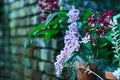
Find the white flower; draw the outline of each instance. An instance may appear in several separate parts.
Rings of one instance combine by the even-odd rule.
[[[113,76],[118,80],[120,79],[120,68],[119,68],[113,72]]]
[[[90,41],[90,35],[86,35],[82,40],[83,43],[86,43]]]

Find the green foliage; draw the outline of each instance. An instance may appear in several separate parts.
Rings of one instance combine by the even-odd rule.
[[[116,66],[120,66],[120,64],[116,62],[119,62],[120,61],[120,58],[116,58],[116,57],[114,57],[113,61],[112,61],[112,65],[115,65],[116,64]],[[116,63],[117,63],[117,64]]]
[[[86,14],[85,15],[83,19],[83,21],[87,21],[89,17],[90,17],[92,13],[92,9],[88,9]]]
[[[66,12],[64,11],[59,11],[61,12],[56,12],[49,15],[48,16],[45,23],[45,26],[47,26],[49,22],[51,22],[55,17],[60,16],[57,18],[61,19],[63,17],[67,17],[66,14]],[[55,21],[53,21],[54,22],[55,24]],[[57,24],[58,23],[56,23],[56,24]]]
[[[82,52],[78,55],[81,56],[82,59],[84,59],[84,62],[87,64],[89,61],[88,56],[87,56]]]
[[[115,54],[114,57],[113,62],[112,60],[112,65],[115,65],[120,67],[120,26],[117,21],[120,17],[120,14],[117,15],[113,17],[113,23],[114,21],[113,26],[114,24],[112,31],[113,32],[111,36],[112,36],[114,41],[113,46],[114,44],[113,49],[114,47],[113,53]],[[116,65],[116,63],[117,63],[117,64]]]
[[[80,31],[82,28],[82,24],[83,26],[82,22],[77,22],[77,24],[79,28]]]
[[[112,33],[107,33],[105,36],[106,39],[112,43],[114,43],[114,41],[112,37],[109,35]]]
[[[92,48],[90,43],[87,43],[83,45],[90,51],[91,52],[92,52]]]
[[[70,57],[67,57],[63,62],[63,63],[67,63],[68,62],[74,57],[80,53],[76,52],[73,52]]]
[[[58,33],[60,31],[65,30],[65,28],[60,28],[58,25],[60,24],[60,20],[64,19],[62,18],[67,18],[66,14],[68,14],[64,11],[59,11],[61,12],[56,12],[49,15],[48,16],[45,23],[42,23],[34,27],[30,33],[28,38],[24,44],[25,49],[29,44],[31,39],[35,37],[37,37],[41,35],[43,36],[43,40],[45,41],[49,39],[54,35]],[[42,29],[47,27],[49,26],[51,28],[46,29]]]
[[[33,28],[29,35],[28,39],[25,41],[24,45],[25,49],[29,44],[32,37],[35,33],[37,31],[40,29],[43,29],[41,28],[45,27],[45,23],[41,23],[43,24],[40,24]]]
[[[50,21],[57,15],[59,14],[59,12],[55,12],[55,13],[48,15],[48,17],[47,17],[45,26],[47,26]]]
[[[100,48],[103,48],[107,46],[108,44],[108,39],[105,38],[104,37],[100,43]]]

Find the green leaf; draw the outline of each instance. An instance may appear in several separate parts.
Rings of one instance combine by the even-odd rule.
[[[54,35],[58,33],[60,30],[54,29],[49,29],[45,30],[41,30],[35,34],[35,37],[40,36],[38,35],[44,34],[43,40],[45,41],[49,39]]]
[[[112,65],[116,63],[118,61],[120,61],[120,58],[114,58],[112,64]]]
[[[109,43],[105,43],[105,44],[100,45],[100,49],[101,48],[107,45]]]
[[[114,44],[114,42],[113,38],[109,35],[107,35],[109,34],[105,35],[105,38],[113,44],[114,46],[113,42]]]
[[[85,47],[91,51],[92,51],[92,49],[90,43],[85,43]]]
[[[88,63],[89,62],[89,58],[82,52],[79,54],[81,58],[86,62],[84,63]]]
[[[59,30],[51,29],[47,29],[49,30],[41,30],[35,34],[36,37],[42,34],[51,34],[51,35],[55,34],[59,32]]]
[[[68,12],[62,11],[58,13],[60,14],[58,15],[65,17],[67,17],[66,13],[67,15],[67,13]]]
[[[92,12],[92,10],[90,9],[88,9],[86,14],[85,15],[83,19],[83,21],[87,21],[87,19],[91,16]]]
[[[33,28],[29,35],[28,39],[26,40],[24,44],[24,48],[25,48],[29,45],[31,37],[32,37],[35,32],[43,28],[44,26],[45,28],[45,23],[41,23],[43,24],[40,24]]]
[[[60,24],[59,22],[62,18],[65,18],[63,16],[66,16],[66,12],[62,11],[61,12],[57,12],[57,13],[52,14],[52,16],[50,16],[47,19],[46,23],[42,23],[38,25],[33,28],[32,31],[30,32],[28,39],[26,41],[24,44],[25,49],[28,45],[29,44],[30,40],[32,38],[32,36],[34,36],[35,35],[36,36],[36,33],[40,32],[39,34],[37,34],[37,36],[39,36],[39,34],[42,34],[43,32],[40,32],[41,29],[47,26],[53,27],[52,28],[57,28],[57,25]],[[57,14],[62,16],[59,16],[53,20],[52,20]],[[51,20],[52,20],[52,21]]]
[[[36,33],[40,31],[42,28],[46,27],[45,24],[46,23],[42,23],[34,27],[30,33],[28,38],[24,44],[24,48],[25,46],[26,48],[29,43],[30,38],[35,35],[36,35]],[[54,25],[59,22],[59,21],[61,17],[59,17],[54,20],[48,23],[47,26]]]
[[[67,12],[63,11],[59,11],[61,12],[56,12],[49,15],[48,16],[46,20],[46,22],[45,26],[47,26],[49,22],[53,20],[54,17],[58,15],[60,19],[64,17],[66,17]]]
[[[108,52],[106,48],[101,48],[99,51],[99,52],[101,56],[101,58],[106,59],[108,59],[108,57],[110,53],[111,52]]]
[[[30,33],[29,37],[30,37],[37,31],[43,28],[44,26],[45,28],[45,23],[41,23],[43,24],[40,24],[33,28],[31,32]]]
[[[24,48],[27,48],[29,42],[28,41],[30,40],[26,40],[24,44]]]
[[[58,23],[61,18],[64,18],[60,16],[58,17],[52,21],[51,22],[48,18],[47,25],[45,24],[47,23],[42,23],[33,28],[31,32],[30,33],[29,37],[30,37],[38,31],[43,28],[47,26],[55,25]],[[59,13],[55,13],[53,16],[57,15]],[[61,11],[60,14],[66,14],[64,12],[62,13]],[[52,26],[54,27],[56,26]]]
[[[74,57],[79,54],[77,52],[73,52],[69,58],[64,59],[63,63],[67,63],[69,61]]]
[[[53,13],[49,15],[48,16],[46,20],[46,22],[45,26],[47,26],[50,21],[57,15],[60,13],[58,12],[54,12],[56,13]]]
[[[59,32],[58,30],[54,30],[54,31],[47,32],[47,33],[43,38],[44,42],[45,41],[51,38],[51,37]]]
[[[53,28],[57,28],[58,24],[57,24],[53,26]]]
[[[46,41],[51,38],[51,34],[48,34],[44,36],[43,39],[45,41]]]
[[[50,22],[45,26],[47,26],[54,27],[49,25],[54,25],[59,24],[60,19],[62,19],[61,15],[60,17],[59,15],[58,17]]]
[[[77,24],[79,28],[80,31],[82,27],[82,22],[77,22]]]

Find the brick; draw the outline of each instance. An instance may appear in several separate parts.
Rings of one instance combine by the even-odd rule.
[[[26,7],[26,13],[27,15],[31,15],[32,14],[31,7]]]
[[[45,71],[45,69],[46,65],[45,62],[38,62],[39,71]]]
[[[25,2],[24,4],[24,0],[19,0],[19,6],[20,8],[24,6]]]
[[[38,19],[37,20],[38,16],[34,16],[33,18],[32,16],[32,25],[35,25],[39,22],[37,21]]]
[[[29,25],[30,23],[30,17],[27,17],[26,20],[26,24],[24,25]],[[27,15],[29,15],[28,13]],[[27,9],[26,8],[26,10],[27,10]],[[26,11],[26,13],[27,13],[27,12]]]
[[[54,64],[48,63],[46,63],[46,67],[45,72],[51,74],[55,74],[55,71]]]
[[[31,79],[32,75],[32,70],[27,68],[24,68],[24,76],[26,77],[30,77]]]
[[[25,77],[24,80],[31,80],[33,79],[29,78]]]
[[[16,0],[10,0],[7,2],[11,3],[15,1]]]
[[[51,77],[47,75],[43,74],[45,75],[42,75],[42,80],[51,80]]]
[[[55,49],[57,49],[57,40],[53,39],[51,41],[51,47]]]
[[[40,55],[39,54],[40,50],[36,49],[37,50],[34,50],[33,56],[37,58],[39,58]]]
[[[48,50],[44,49],[41,49],[40,52],[40,58],[43,60],[48,60]]]
[[[35,46],[44,47],[42,48],[46,47],[46,43],[41,39],[43,38],[37,38],[33,39],[33,45]]]
[[[41,77],[42,74],[38,73],[40,72],[34,72],[33,75],[33,77],[34,75],[33,80],[42,80]]]
[[[16,20],[12,20],[11,22],[10,20],[10,28],[13,28],[17,26],[17,21]],[[15,15],[13,14],[12,13],[10,18],[15,18],[17,16],[13,16]],[[16,14],[16,13],[15,12],[15,14]]]
[[[29,58],[33,56],[34,55],[30,52],[32,52],[32,48],[27,48],[24,53],[23,55],[29,57]]]
[[[54,62],[54,56],[55,50],[49,50],[48,56],[48,60],[51,62]]]
[[[32,4],[38,1],[36,0],[30,0],[29,3],[30,4]]]
[[[29,68],[31,66],[30,59],[26,57],[24,59],[24,67]]]
[[[34,59],[32,59],[31,62],[31,67],[33,70],[37,70],[37,61]]]
[[[37,7],[36,6],[38,5],[33,5],[31,8],[32,14],[36,14],[37,12]]]

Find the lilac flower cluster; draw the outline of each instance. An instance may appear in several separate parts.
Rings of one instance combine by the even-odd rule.
[[[79,17],[79,10],[78,10],[73,7],[72,8],[68,13],[67,15],[69,16],[68,22],[70,23],[74,22],[79,19],[78,15]]]
[[[56,73],[58,77],[62,71],[63,67],[64,67],[63,64],[63,60],[68,57],[70,57],[71,53],[75,52],[73,51],[78,51],[80,46],[79,43],[79,36],[80,36],[78,32],[78,27],[76,21],[77,20],[79,19],[78,14],[79,16],[79,10],[78,10],[73,7],[69,12],[67,15],[69,16],[68,22],[70,23],[72,23],[68,26],[69,30],[66,30],[66,34],[64,38],[64,41],[65,45],[63,49],[62,51],[61,49],[60,55],[58,55],[56,59],[57,61],[55,63],[55,67],[57,71]]]

